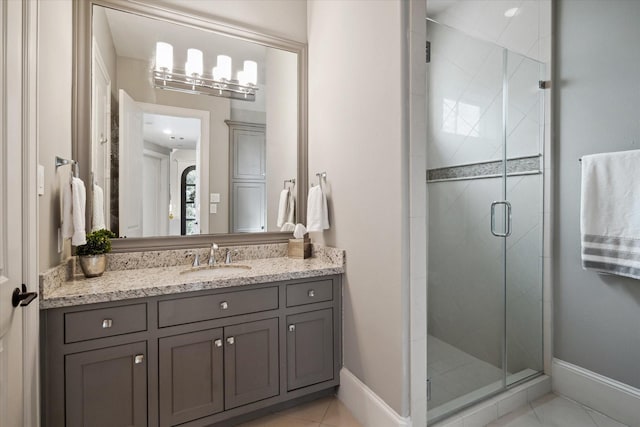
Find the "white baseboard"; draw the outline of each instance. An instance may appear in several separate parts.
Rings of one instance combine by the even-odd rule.
[[[340,372],[340,385],[337,396],[347,407],[358,421],[365,427],[411,427],[410,419],[403,417],[396,413],[393,409],[346,368],[342,368]]]
[[[606,415],[615,420],[633,427],[640,427],[640,390],[620,382],[572,364],[555,358],[552,364],[552,387],[555,392],[571,399]]]

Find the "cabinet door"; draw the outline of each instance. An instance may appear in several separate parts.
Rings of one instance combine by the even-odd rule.
[[[288,391],[333,379],[334,364],[333,355],[333,316],[332,309],[326,309],[317,311],[287,316],[287,364],[288,370],[287,385]]]
[[[264,129],[257,130],[249,129],[235,129],[232,133],[232,156],[233,160],[232,167],[232,180],[264,180],[266,175],[265,146],[265,133]]]
[[[222,329],[207,330],[159,339],[159,388],[160,410],[160,427],[171,426],[213,414],[223,410],[223,352]]]
[[[278,318],[259,321],[225,327],[225,409],[230,409],[270,397],[278,395],[279,391],[279,383]]]
[[[147,388],[146,341],[131,344],[67,355],[65,359],[66,427],[100,427],[129,426],[142,427],[147,425]]]
[[[234,182],[232,185],[232,230],[234,233],[245,232],[265,232],[266,210],[266,194],[264,182]]]

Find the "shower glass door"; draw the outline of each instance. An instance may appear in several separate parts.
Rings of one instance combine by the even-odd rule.
[[[428,303],[428,371],[429,385],[428,418],[430,423],[505,389],[511,384],[541,371],[542,316],[541,279],[542,194],[541,155],[541,91],[537,89],[540,72],[539,63],[441,24],[427,22],[428,39],[431,43],[431,61],[427,67],[428,103],[428,141],[427,145],[429,218]]]

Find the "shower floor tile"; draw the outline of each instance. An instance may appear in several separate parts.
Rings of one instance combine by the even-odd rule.
[[[469,394],[477,390],[501,381],[503,374],[502,370],[432,336],[428,335],[427,351],[428,355],[428,374],[431,379],[431,399],[428,404],[430,410],[458,398]]]

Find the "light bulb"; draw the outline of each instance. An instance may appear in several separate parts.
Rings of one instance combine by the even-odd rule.
[[[244,71],[238,71],[237,75],[237,79],[240,85],[245,86],[247,85],[248,81],[247,77],[248,77],[247,73]]]
[[[221,79],[221,75],[220,68],[218,67],[213,67],[212,72],[213,80],[218,81],[222,80]]]
[[[254,61],[247,60],[245,61],[244,62],[244,70],[245,77],[247,82],[253,85],[257,85],[257,63]]]
[[[165,71],[171,73],[173,65],[173,48],[171,44],[163,42],[156,42],[156,71]]]
[[[201,50],[195,49],[188,49],[187,56],[187,61],[185,65],[185,75],[190,76],[196,75],[198,76],[202,75],[203,71],[203,54]]]
[[[232,68],[232,61],[230,56],[224,55],[217,55],[217,68],[219,73],[220,79],[231,80]]]

